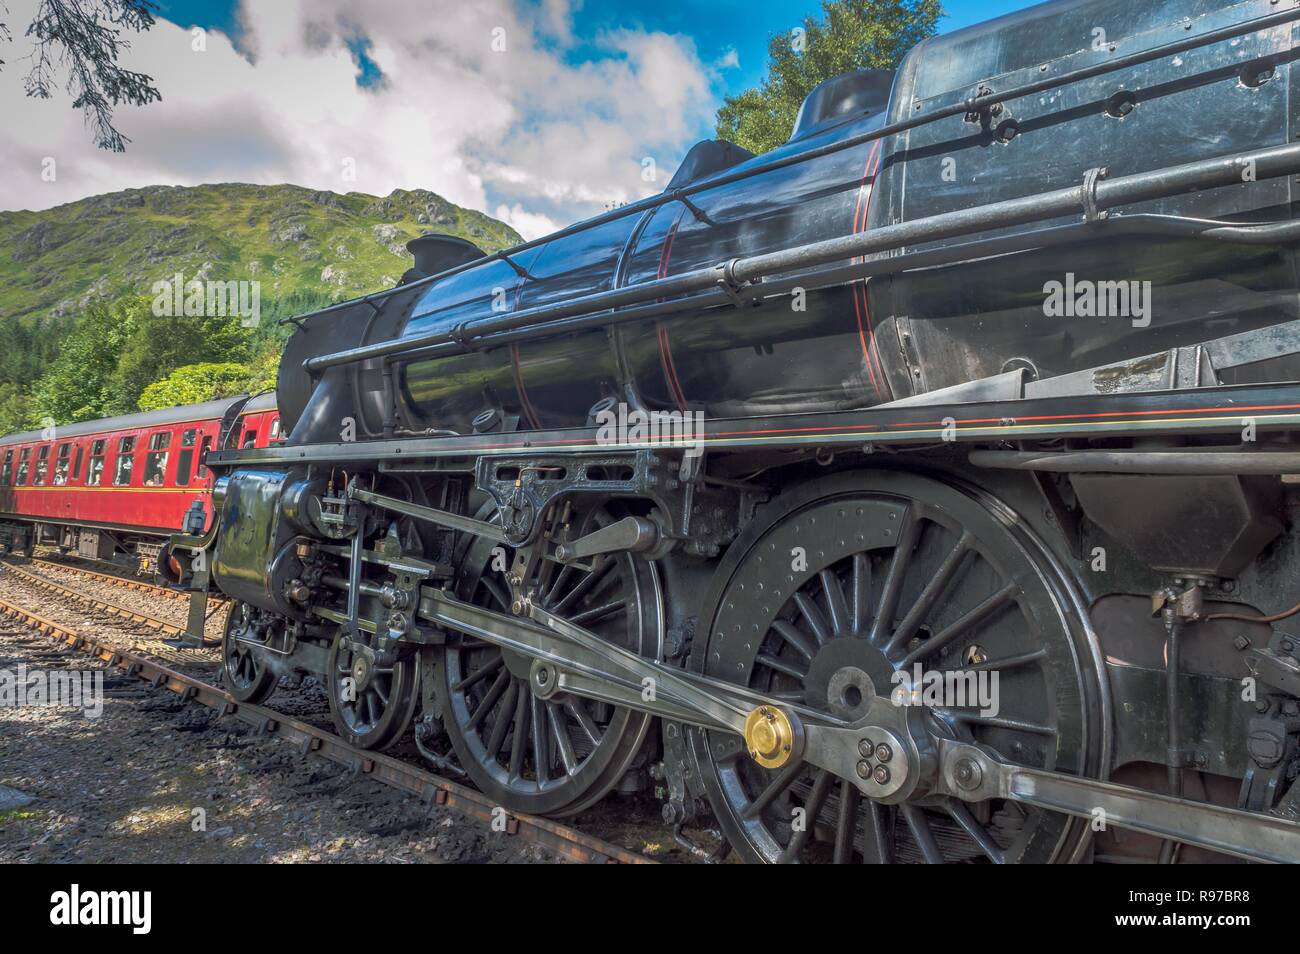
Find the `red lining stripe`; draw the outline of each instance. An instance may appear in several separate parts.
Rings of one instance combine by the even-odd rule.
[[[531,404],[523,379],[520,355],[520,349],[518,343],[512,343],[509,347],[512,360],[515,382],[522,411],[533,429],[537,430],[541,429],[539,420],[535,410]],[[513,310],[519,310],[520,299],[526,278],[520,276],[514,295]]]
[[[512,360],[515,382],[522,409],[533,430],[541,430],[536,413],[529,399],[523,380],[520,359],[519,347],[517,343],[511,343],[509,347]]]

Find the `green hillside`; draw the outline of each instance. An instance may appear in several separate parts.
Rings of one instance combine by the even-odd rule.
[[[318,191],[290,185],[219,184],[194,187],[155,186],[92,197],[43,211],[0,212],[0,328],[9,347],[0,350],[0,432],[52,415],[57,420],[135,409],[148,375],[160,380],[186,363],[227,362],[272,369],[281,338],[275,320],[394,285],[412,261],[404,243],[426,231],[459,235],[489,252],[518,243],[521,238],[508,226],[482,213],[459,207],[431,192],[396,190],[386,197]],[[172,279],[179,271],[185,281],[259,281],[261,326],[241,331],[237,347],[216,327],[178,353],[151,353],[151,339],[176,334],[179,324],[153,326],[139,296],[150,297],[153,283]],[[114,381],[105,376],[84,394],[61,400],[80,367],[71,359],[104,340],[105,328],[114,333],[116,352],[133,366]]]
[[[337,301],[393,285],[411,262],[403,243],[427,231],[454,233],[491,252],[521,241],[513,229],[482,213],[461,208],[428,191],[396,191],[386,197],[317,191],[290,185],[219,184],[194,187],[155,186],[92,197],[44,211],[0,212],[0,323],[17,320],[29,323],[68,317],[93,299],[110,299],[127,292],[147,293],[152,284],[182,271],[186,279],[260,280],[263,305],[294,295]]]

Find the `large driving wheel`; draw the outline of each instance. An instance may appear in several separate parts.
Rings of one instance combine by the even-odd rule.
[[[1095,777],[1104,761],[1109,722],[1097,648],[1076,597],[1051,554],[1009,508],[974,490],[904,473],[844,473],[807,484],[771,503],[727,552],[704,606],[708,627],[696,640],[691,662],[695,670],[842,718],[859,718],[875,694],[915,703],[915,696],[894,696],[901,684],[898,674],[973,673],[990,695],[958,704],[923,705],[912,715],[931,735],[985,744],[1013,762]],[[1067,816],[999,801],[974,804],[922,792],[898,805],[868,800],[851,781],[797,761],[769,771],[750,758],[740,738],[723,732],[692,730],[692,741],[711,804],[727,837],[747,860],[770,862],[1043,862],[1071,860],[1084,842],[1087,826]]]
[[[542,700],[531,691],[529,677],[531,659],[468,636],[451,634],[442,659],[443,722],[462,766],[478,787],[512,811],[551,816],[574,813],[602,798],[627,771],[641,747],[652,717],[626,708],[564,694]],[[544,560],[529,585],[539,606],[592,631],[608,641],[656,659],[662,647],[661,598],[656,570],[650,562],[627,553],[601,556],[567,566]],[[457,589],[460,598],[502,613],[510,613],[511,598],[504,571],[513,561],[514,552],[478,538],[467,546]],[[556,532],[558,541],[574,539],[613,521],[607,510],[598,508],[573,516]]]

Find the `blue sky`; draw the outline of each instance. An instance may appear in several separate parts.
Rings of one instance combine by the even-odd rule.
[[[636,27],[691,36],[705,62],[717,61],[733,48],[739,57],[739,68],[727,71],[723,78],[725,95],[732,95],[763,80],[767,41],[771,33],[787,31],[803,17],[821,11],[820,0],[701,0],[697,2],[646,2],[642,0],[583,0],[575,15],[576,39],[588,40],[609,29]],[[157,0],[162,15],[183,26],[197,25],[230,33],[238,32],[234,17],[235,0]],[[947,32],[1033,5],[1029,0],[946,0],[940,32]],[[590,50],[580,44],[568,55],[579,58]],[[364,0],[358,0],[358,7],[364,7]]]

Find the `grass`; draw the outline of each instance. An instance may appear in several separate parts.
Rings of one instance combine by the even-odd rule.
[[[517,243],[521,239],[509,227],[482,213],[458,207],[432,192],[396,190],[387,197],[318,191],[290,185],[264,186],[234,183],[188,187],[155,186],[92,197],[39,212],[0,212],[0,321],[62,327],[89,297],[115,298],[127,292],[149,293],[153,283],[183,272],[186,281],[204,274],[209,280],[260,280],[262,304],[293,295],[341,300],[393,285],[412,262],[404,242],[430,230],[464,237],[489,252]]]

